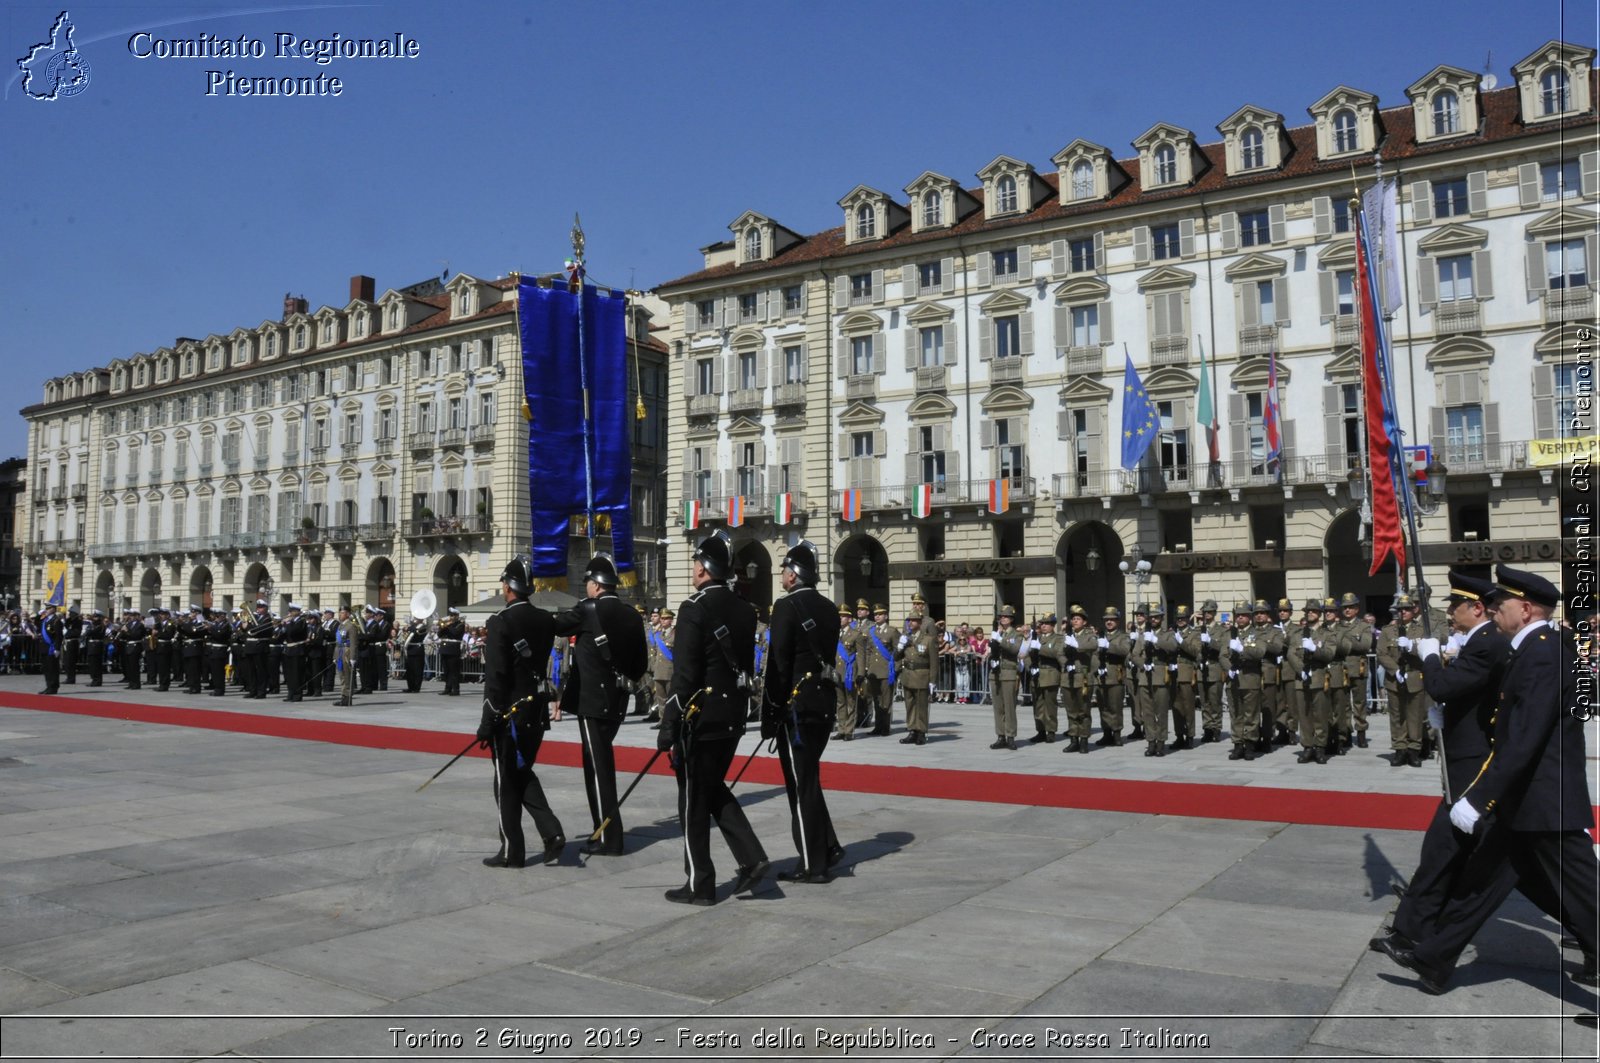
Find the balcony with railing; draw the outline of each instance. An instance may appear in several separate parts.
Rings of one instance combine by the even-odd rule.
[[[806,394],[806,386],[804,382],[778,383],[773,389],[773,407],[783,407],[801,405],[805,404]]]
[[[466,445],[466,427],[455,426],[442,429],[439,434],[439,444],[440,448],[459,449]]]
[[[1476,442],[1448,442],[1434,453],[1435,458],[1444,465],[1450,476],[1491,473],[1522,470],[1530,467],[1529,443],[1524,440],[1491,444]]]
[[[240,457],[236,456],[229,457],[225,456],[223,459],[224,470],[226,475],[234,475],[238,473],[241,465]]]
[[[71,498],[76,501],[81,502],[86,501],[88,492],[87,485],[82,483],[78,483],[71,486],[70,491]]]
[[[871,402],[876,400],[878,379],[876,374],[865,373],[847,376],[845,390],[847,399]]]
[[[1595,289],[1589,285],[1569,288],[1548,290],[1544,297],[1544,319],[1547,326],[1567,322],[1595,321],[1596,316]]]
[[[944,479],[933,483],[933,501],[935,506],[964,505],[989,505],[990,489],[995,479],[969,480]],[[907,509],[913,506],[917,490],[923,485],[919,483],[880,485],[857,481],[860,485],[862,510]],[[1037,485],[1034,477],[1028,476],[1004,477],[1009,483],[1009,499],[1012,506],[1035,499]]]
[[[357,526],[356,535],[358,540],[368,542],[392,539],[396,531],[396,524],[391,521],[379,521],[361,524]]]
[[[348,441],[342,443],[340,446],[341,457],[346,460],[352,460],[358,456],[360,449],[360,441]]]
[[[1333,345],[1337,348],[1341,348],[1356,344],[1359,339],[1359,318],[1353,313],[1343,313],[1335,316],[1332,321]]]
[[[1011,384],[1022,384],[1026,376],[1026,360],[1019,356],[992,359],[989,370],[990,385]]]
[[[50,488],[50,497],[51,501],[59,502],[64,500],[66,496],[66,489],[64,485],[60,485]]]
[[[469,443],[476,446],[489,445],[494,444],[495,434],[495,425],[491,423],[479,423],[471,426],[467,429]]]
[[[124,486],[127,488],[133,488],[139,485],[139,474],[136,472],[127,472],[124,477]]]
[[[114,490],[116,486],[116,477],[114,473],[108,473],[102,477],[102,491],[110,492]]]
[[[687,415],[691,417],[715,417],[720,409],[721,398],[720,394],[691,395],[687,401]]]
[[[373,442],[375,454],[382,455],[388,455],[393,454],[397,446],[397,439],[392,436],[380,436],[375,438]]]
[[[1481,306],[1476,300],[1468,299],[1441,303],[1435,309],[1434,331],[1437,336],[1477,333],[1482,331]]]
[[[408,438],[408,445],[410,449],[415,450],[431,449],[435,446],[436,434],[431,428],[412,432]]]
[[[266,452],[258,452],[252,455],[252,461],[254,468],[258,471],[263,471],[269,468],[271,463],[270,454]]]
[[[942,366],[920,366],[914,369],[914,392],[919,395],[926,394],[945,394],[948,389],[948,368]]]
[[[1242,326],[1239,332],[1239,348],[1241,357],[1246,357],[1269,354],[1278,348],[1278,326],[1274,324],[1264,324],[1264,325]]]
[[[1068,376],[1085,375],[1099,375],[1105,371],[1105,358],[1104,349],[1098,345],[1069,347],[1065,349],[1065,371]]]
[[[407,524],[406,537],[411,538],[436,538],[470,536],[488,534],[490,523],[487,515],[476,515],[422,517],[414,518]]]
[[[41,540],[30,543],[29,553],[49,557],[56,557],[65,555],[82,553],[84,549],[84,539],[80,536],[75,537],[60,537]]]
[[[729,394],[729,413],[733,415],[749,413],[760,413],[764,405],[764,393],[761,388],[739,388]]]
[[[210,461],[200,461],[197,466],[199,478],[204,479],[209,478],[213,473],[214,467],[214,463]]]
[[[162,482],[162,476],[160,470],[152,468],[145,471],[144,477],[144,481],[147,486],[153,486]]]
[[[1165,336],[1155,338],[1150,344],[1151,364],[1155,366],[1186,366],[1189,360],[1187,338],[1182,336]]]
[[[1133,474],[1124,469],[1101,469],[1078,472],[1053,474],[1051,479],[1052,493],[1059,498],[1095,498],[1133,493]]]
[[[320,541],[333,544],[342,543],[352,543],[358,540],[360,526],[355,524],[334,525],[320,530]]]

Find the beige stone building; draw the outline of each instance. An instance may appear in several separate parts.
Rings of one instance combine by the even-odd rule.
[[[317,607],[372,603],[403,613],[416,590],[432,589],[442,609],[476,602],[495,592],[505,563],[528,548],[528,445],[514,278],[482,279],[462,274],[378,293],[372,277],[352,277],[347,303],[311,311],[305,299],[285,296],[282,316],[47,380],[43,401],[22,411],[29,423],[28,491],[19,508],[23,602],[40,602],[50,561],[67,562],[67,601],[100,608],[203,605],[225,608],[266,596],[277,610],[290,601]],[[647,414],[634,429],[635,539],[643,599],[662,601],[665,346],[648,335],[648,320],[641,311],[631,318],[630,400],[642,398]],[[571,556],[580,575],[589,544],[574,538]]]
[[[1397,409],[1428,483],[1417,483],[1422,561],[1435,588],[1450,564],[1516,563],[1593,591],[1583,454],[1592,451],[1597,191],[1594,48],[1552,41],[1512,67],[1509,87],[1487,90],[1472,71],[1435,66],[1390,107],[1362,89],[1339,85],[1308,105],[1309,124],[1248,104],[1218,122],[1220,141],[1159,121],[1134,139],[1131,157],[1077,138],[1041,166],[1001,154],[977,172],[977,186],[925,171],[896,194],[860,185],[838,200],[842,226],[806,236],[755,210],[731,222],[732,238],[704,247],[704,268],[656,288],[671,306],[669,485],[676,513],[698,501],[702,530],[678,532],[669,594],[686,594],[689,544],[708,527],[729,526],[747,595],[770,603],[786,541],[799,533],[820,545],[835,595],[886,603],[899,616],[920,591],[938,616],[986,624],[1002,602],[1029,614],[1155,601],[1303,598],[1355,590],[1381,615],[1397,587],[1393,572],[1371,577],[1350,204],[1353,171],[1363,189],[1379,174],[1398,180],[1402,302],[1392,319]],[[1160,431],[1137,474],[1120,467],[1125,358],[1129,356],[1157,409]],[[1264,418],[1274,360],[1283,439],[1281,469],[1268,463]],[[1215,464],[1198,413],[1203,351],[1219,431]],[[796,507],[787,524],[773,514],[784,491]]]

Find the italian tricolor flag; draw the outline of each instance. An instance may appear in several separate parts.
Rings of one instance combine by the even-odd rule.
[[[933,507],[933,485],[925,483],[916,487],[914,495],[913,508],[914,515],[919,518],[925,518],[931,515]]]
[[[700,500],[686,500],[683,504],[683,517],[685,530],[695,530],[700,526],[701,518],[701,508],[702,504]]]
[[[793,493],[786,492],[774,495],[773,517],[775,524],[784,525],[791,523],[794,517],[793,500]]]

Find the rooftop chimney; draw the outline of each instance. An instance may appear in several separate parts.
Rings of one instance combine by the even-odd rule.
[[[291,316],[297,313],[303,314],[308,312],[308,303],[303,295],[296,297],[286,292],[283,303],[283,316],[282,320],[286,321]]]
[[[373,302],[375,295],[375,281],[372,277],[360,275],[350,277],[350,301]]]

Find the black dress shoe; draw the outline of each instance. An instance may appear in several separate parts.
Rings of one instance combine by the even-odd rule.
[[[1167,752],[1167,745],[1158,739],[1154,744],[1153,749],[1153,755],[1156,757],[1164,757]]]
[[[1390,928],[1385,928],[1382,932],[1369,941],[1369,951],[1386,953],[1385,944],[1391,944],[1399,949],[1414,950],[1415,942]]]
[[[1404,947],[1391,937],[1376,939],[1377,949],[1398,965],[1418,975],[1424,990],[1432,995],[1439,995],[1445,992],[1449,973],[1437,971],[1419,960],[1411,949]]]
[[[1365,731],[1357,731],[1355,734],[1354,743],[1356,747],[1363,748],[1368,748],[1368,743],[1367,736]]]
[[[1232,760],[1239,760],[1244,758],[1244,748],[1239,744],[1235,744],[1229,753],[1227,759]]]
[[[825,860],[826,867],[830,869],[838,865],[843,859],[846,854],[845,850],[842,846],[836,845],[828,849]]]
[[[1124,745],[1125,741],[1123,737],[1119,734],[1112,735],[1112,738],[1109,744],[1114,747],[1119,747]]]
[[[765,859],[760,859],[753,864],[737,869],[737,875],[734,886],[734,892],[739,893],[748,891],[753,892],[755,888],[771,869],[771,863]]]
[[[1081,737],[1077,739],[1077,752],[1081,754],[1087,754],[1091,751],[1087,737]]]
[[[1571,976],[1574,982],[1591,988],[1600,987],[1600,971],[1597,971],[1594,961],[1590,960],[1580,971]]]
[[[623,855],[624,851],[621,847],[611,848],[600,842],[589,842],[580,847],[579,853],[586,857],[618,857]]]
[[[837,736],[839,741],[852,741],[854,736],[853,733],[842,733]]]
[[[779,872],[776,877],[779,881],[804,884],[825,884],[833,881],[833,876],[822,870],[807,872],[797,868],[791,871]]]
[[[563,835],[558,835],[546,842],[543,852],[542,863],[546,866],[552,866],[559,862],[567,841]]]
[[[1127,738],[1134,740],[1141,740],[1145,738],[1145,734],[1142,725],[1135,725]]]
[[[997,737],[996,741],[991,744],[989,748],[992,750],[1002,750],[1008,748],[1006,739],[1002,737]]]
[[[505,868],[520,869],[524,866],[522,861],[511,862],[504,855],[497,855],[484,858],[482,862],[485,866],[493,868]]]
[[[918,732],[912,731],[906,734],[903,738],[899,740],[899,744],[916,744]]]
[[[1155,756],[1156,743],[1152,742],[1147,742],[1143,755],[1147,757],[1151,757]]]
[[[1296,756],[1296,762],[1300,764],[1305,764],[1313,761],[1313,751],[1307,748],[1302,748]]]
[[[697,906],[712,906],[715,902],[714,896],[697,895],[688,885],[666,891],[664,895],[667,900],[676,903],[690,904]]]
[[[1103,732],[1098,738],[1094,740],[1094,745],[1103,747],[1112,744],[1113,739],[1111,734],[1107,732]]]
[[[1327,765],[1327,755],[1325,751],[1321,749],[1314,749],[1313,754],[1315,762],[1320,765]]]
[[[1029,742],[1034,744],[1041,743],[1048,741],[1045,731],[1038,731],[1028,739]]]
[[[915,745],[926,745],[926,736],[925,732],[919,731],[915,733]]]

